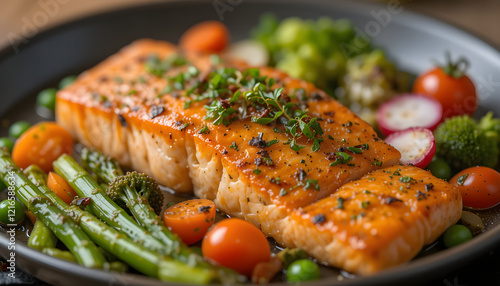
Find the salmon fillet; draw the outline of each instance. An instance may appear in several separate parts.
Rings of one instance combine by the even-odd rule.
[[[370,274],[408,261],[418,253],[423,246],[433,242],[449,227],[459,220],[462,209],[462,197],[457,188],[433,176],[429,172],[416,167],[398,165],[393,167],[375,171],[356,181],[345,184],[334,194],[295,212],[286,219],[287,223],[281,243],[307,249],[311,255],[326,263],[357,273]]]
[[[320,149],[313,152],[315,140],[299,135],[294,142],[303,149],[291,149],[290,136],[279,123],[262,124],[254,121],[251,116],[242,116],[237,120],[218,125],[208,119],[206,105],[219,99],[194,100],[193,96],[185,94],[189,86],[178,80],[179,75],[190,72],[189,65],[171,65],[159,76],[148,64],[152,54],[163,60],[179,52],[175,46],[165,42],[140,39],[77,78],[75,83],[57,94],[56,115],[57,122],[71,132],[74,137],[85,145],[102,151],[107,155],[117,158],[121,164],[151,175],[160,183],[180,193],[194,191],[195,196],[214,200],[220,210],[232,216],[243,218],[258,226],[269,236],[288,247],[299,245],[294,242],[297,238],[289,226],[292,219],[296,229],[308,225],[295,212],[327,197],[343,185],[375,170],[392,166],[400,160],[399,152],[379,139],[371,127],[346,108],[309,83],[292,78],[272,68],[259,68],[260,75],[275,79],[272,89],[283,88],[283,98],[304,110],[308,110],[309,120],[314,117],[325,134],[316,134]],[[199,72],[190,80],[210,84],[206,79],[216,71],[207,56],[188,55],[189,61]],[[318,255],[317,246],[304,244],[304,249],[323,262],[342,267],[347,264]],[[347,267],[352,272],[368,273],[397,263],[385,263],[380,268],[368,267],[358,259],[358,267]],[[248,68],[242,63],[226,63],[216,68],[232,67],[242,73]],[[410,259],[423,245],[410,245],[410,254],[401,255],[400,262]],[[318,239],[331,239],[331,234],[318,233]],[[253,114],[266,113],[265,109],[253,110]],[[437,227],[432,231],[441,232],[445,230]],[[314,231],[315,226],[307,226],[308,230]],[[165,89],[176,84],[181,87]],[[348,262],[351,257],[343,257]],[[153,68],[158,68],[159,61]]]

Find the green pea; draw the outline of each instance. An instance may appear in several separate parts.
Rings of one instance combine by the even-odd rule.
[[[0,202],[0,223],[5,224],[17,224],[23,221],[25,216],[24,209],[24,207],[19,201],[15,200],[11,200],[7,199]]]
[[[31,125],[28,122],[24,121],[19,121],[12,124],[9,129],[9,135],[14,138],[19,138],[25,131],[29,129]]]
[[[8,152],[12,152],[12,151],[14,144],[10,139],[6,137],[2,137],[1,139],[0,137],[0,149],[1,147],[5,147],[10,151]]]
[[[56,95],[57,90],[54,88],[51,88],[43,90],[38,94],[37,99],[37,105],[40,106],[44,107],[52,111],[55,109]]]
[[[443,236],[443,241],[446,247],[450,248],[463,243],[471,239],[472,239],[472,234],[470,230],[466,227],[462,225],[454,225],[447,229]]]
[[[59,89],[63,89],[71,84],[76,80],[77,76],[75,76],[71,75],[73,76],[68,76],[62,79],[59,84]]]
[[[442,159],[435,157],[434,157],[430,164],[426,167],[434,176],[445,180],[449,180],[452,176],[452,172],[450,167],[446,161]]]
[[[297,282],[315,280],[320,278],[321,273],[318,265],[314,262],[310,260],[306,259],[301,259],[291,263],[287,270],[286,277],[287,277],[287,281],[292,282]]]

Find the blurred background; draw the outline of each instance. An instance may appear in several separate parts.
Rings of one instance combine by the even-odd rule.
[[[167,0],[51,0],[0,0],[0,48],[5,47],[15,38],[15,34],[20,34],[24,28],[29,32],[38,32],[68,21],[99,12],[151,2],[169,1]],[[495,45],[500,48],[500,19],[499,15],[500,9],[500,1],[494,0],[399,0],[404,6],[410,10],[423,13],[451,23],[473,33]],[[36,23],[36,27],[30,30],[30,24]]]

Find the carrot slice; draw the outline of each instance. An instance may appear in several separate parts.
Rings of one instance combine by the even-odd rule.
[[[179,43],[182,48],[188,51],[206,53],[218,53],[225,49],[229,41],[229,33],[227,27],[219,21],[207,21],[206,22],[202,22],[188,29],[182,36]]]
[[[216,212],[215,204],[212,201],[204,199],[195,199],[182,202],[174,205],[167,209],[164,214],[164,221],[166,226],[180,237],[185,244],[192,244],[202,239],[208,230],[210,226],[214,223]]]
[[[65,202],[65,203],[70,204],[77,195],[76,193],[71,187],[63,178],[56,174],[52,172],[50,172],[48,176],[47,186],[60,198]]]

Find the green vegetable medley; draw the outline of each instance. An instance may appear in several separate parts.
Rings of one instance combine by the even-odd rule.
[[[270,64],[286,72],[292,76],[311,82],[338,99],[372,125],[375,124],[375,112],[379,105],[407,87],[406,74],[397,71],[395,67],[386,57],[383,51],[373,48],[368,39],[357,34],[351,22],[345,19],[333,20],[329,18],[321,18],[316,21],[293,18],[288,18],[280,22],[272,15],[268,14],[261,17],[259,25],[252,31],[253,38],[264,44],[270,55]]]

